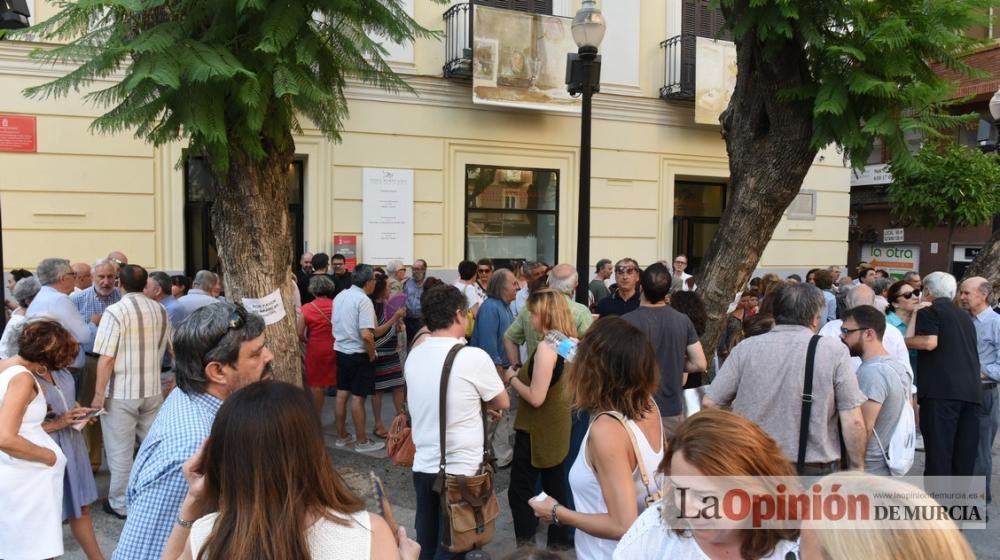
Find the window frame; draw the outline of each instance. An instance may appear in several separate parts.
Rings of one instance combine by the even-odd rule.
[[[800,196],[809,194],[811,202],[811,209],[809,213],[795,212],[792,211],[792,206],[795,201],[794,199],[785,212],[786,218],[790,220],[809,221],[815,221],[816,217],[818,198],[818,193],[816,190],[806,189],[807,190],[802,190],[796,195],[796,199]]]
[[[470,212],[489,213],[496,213],[510,215],[537,216],[554,215],[553,233],[553,264],[559,262],[559,214],[562,180],[562,175],[559,169],[555,168],[527,167],[486,164],[466,163],[464,168],[462,177],[463,181],[462,185],[464,202],[463,237],[463,256],[464,260],[470,260],[469,223]],[[555,199],[552,210],[508,208],[501,207],[493,208],[471,207],[472,197],[468,189],[469,173],[471,168],[522,171],[553,173],[556,179],[555,192]],[[510,258],[525,259],[522,255]],[[507,193],[503,192],[502,196],[505,202]],[[536,256],[537,252],[538,238],[536,233]],[[496,260],[505,257],[487,257]],[[525,260],[536,260],[530,257]]]

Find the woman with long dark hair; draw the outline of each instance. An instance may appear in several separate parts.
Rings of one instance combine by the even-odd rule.
[[[349,489],[327,456],[318,416],[306,392],[290,384],[266,381],[250,385],[227,398],[219,410],[211,432],[202,449],[183,466],[190,487],[161,558],[210,560],[239,559],[243,560],[378,559],[416,559],[420,548],[399,529],[399,547],[385,520],[364,510],[364,500]]]
[[[405,384],[399,350],[400,334],[405,338],[405,326],[403,320],[406,311],[404,306],[398,306],[392,314],[388,314],[387,301],[389,297],[387,276],[377,275],[375,287],[371,295],[378,325],[374,330],[376,349],[376,359],[374,363],[375,375],[375,393],[371,400],[375,426],[374,435],[384,440],[388,435],[382,416],[383,395],[387,390],[391,393],[396,416],[405,410]]]

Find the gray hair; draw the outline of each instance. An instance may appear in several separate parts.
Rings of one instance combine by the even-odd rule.
[[[548,278],[548,287],[557,291],[565,295],[573,295],[575,289],[578,281],[578,273],[571,265],[565,264],[558,264],[549,271]]]
[[[992,287],[991,283],[987,280],[983,279],[976,288],[981,294],[987,298],[991,297],[992,291]]]
[[[513,273],[509,270],[504,268],[499,268],[495,272],[491,277],[486,290],[487,297],[503,300],[503,292],[508,281],[513,277]]]
[[[27,308],[33,298],[37,295],[41,288],[41,285],[36,277],[28,277],[19,280],[16,284],[12,294],[17,304],[23,308]]]
[[[107,266],[112,267],[113,271],[117,275],[119,268],[118,264],[108,258],[99,258],[93,263],[92,268],[95,272],[98,267]]]
[[[821,290],[812,285],[805,283],[783,284],[769,294],[767,298],[774,298],[773,308],[775,323],[779,325],[795,325],[811,327],[813,322],[819,315],[826,305],[825,299]]]
[[[924,291],[936,298],[954,299],[957,289],[957,282],[954,276],[948,273],[940,271],[936,271],[926,276],[923,280],[923,285]]]
[[[154,281],[165,295],[169,296],[172,292],[172,282],[170,277],[167,273],[160,271],[156,271],[149,274],[149,279]]]
[[[386,270],[388,274],[392,275],[401,269],[405,267],[404,263],[400,260],[396,259],[389,262],[386,266]]]
[[[177,386],[187,394],[206,392],[208,383],[205,373],[205,365],[211,362],[233,365],[238,361],[240,348],[243,342],[255,339],[264,333],[265,324],[261,316],[246,310],[237,304],[214,304],[201,307],[195,311],[182,322],[174,333],[173,344],[175,355],[175,364],[174,369]],[[234,313],[239,313],[245,317],[244,325],[237,329],[230,323]]]
[[[529,273],[536,269],[541,268],[547,267],[546,263],[539,261],[526,261],[523,266],[523,270],[525,273]]]
[[[882,278],[880,277],[875,280],[873,287],[874,291],[876,295],[882,295],[889,287],[894,281],[889,278]]]
[[[845,306],[849,309],[864,305],[874,306],[875,300],[875,292],[869,287],[863,284],[859,284],[851,289],[845,296]]]
[[[906,282],[909,282],[920,277],[919,273],[915,271],[908,271],[903,275],[902,280]]]
[[[217,286],[219,282],[219,278],[217,274],[208,270],[199,270],[196,274],[192,282],[192,287],[201,289],[205,291],[211,290]]]
[[[327,274],[316,274],[309,278],[308,289],[309,293],[316,297],[327,297],[332,299],[336,294],[336,286],[332,279]]]
[[[358,264],[352,272],[351,277],[352,285],[360,287],[364,287],[365,284],[373,278],[374,271],[371,266],[364,264]]]
[[[72,271],[69,260],[61,258],[46,258],[39,263],[35,274],[41,286],[49,286],[58,282],[63,276]]]

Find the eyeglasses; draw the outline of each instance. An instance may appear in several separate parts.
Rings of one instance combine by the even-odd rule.
[[[636,268],[630,266],[626,267],[616,267],[614,271],[618,274],[631,274],[635,272],[636,272]]]
[[[687,264],[687,261],[681,260],[675,260],[674,263],[677,264]]]
[[[849,329],[841,326],[840,330],[841,334],[846,336],[847,335],[854,332],[858,332],[863,331],[868,329],[866,328],[861,328]]]
[[[921,290],[912,290],[911,292],[901,293],[896,296],[896,299],[902,298],[909,299],[920,296]]]
[[[491,270],[493,269],[486,268],[482,268],[484,269],[478,269],[478,273],[481,274],[487,274],[493,271]]]

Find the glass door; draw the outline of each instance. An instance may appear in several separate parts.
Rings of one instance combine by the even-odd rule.
[[[683,182],[679,180],[675,185],[674,214],[674,254],[669,257],[682,253],[688,256],[687,273],[699,275],[701,265],[707,254],[712,239],[718,229],[725,200],[727,185],[719,183]]]

